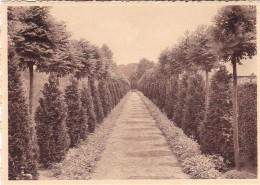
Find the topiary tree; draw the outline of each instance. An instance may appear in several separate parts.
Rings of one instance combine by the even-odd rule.
[[[116,88],[116,84],[113,80],[111,85],[112,89],[112,90],[114,94],[114,101],[115,107],[117,105],[120,100],[119,94],[118,93],[118,89]]]
[[[70,65],[66,65],[64,61],[64,55],[62,60],[58,60],[57,53],[61,54],[60,49],[62,50],[66,49],[64,47],[68,41],[69,35],[66,33],[64,24],[55,22],[53,18],[50,13],[50,7],[38,6],[31,6],[29,7],[8,7],[8,33],[14,42],[14,47],[16,51],[20,58],[19,63],[20,69],[28,69],[29,75],[29,113],[31,114],[33,109],[34,81],[34,72],[36,68],[39,71],[49,73],[50,71],[53,72],[67,71]]]
[[[109,108],[110,106],[109,113],[110,113],[114,106],[113,103],[113,99],[110,87],[109,86],[109,82],[107,82],[108,80],[107,78],[106,85],[107,93]]]
[[[166,81],[165,79],[160,79],[160,82],[158,82],[158,87],[157,85],[158,91],[159,91],[157,100],[158,106],[161,110],[164,110],[165,105],[166,101],[166,84],[167,86]]]
[[[85,114],[87,115],[88,119],[87,121],[88,127],[89,132],[93,133],[95,129],[97,122],[96,117],[96,113],[95,115],[93,101],[91,94],[89,90],[84,83],[81,92],[81,101],[83,110],[85,110]]]
[[[184,109],[183,115],[182,128],[184,132],[187,136],[192,137],[198,141],[199,141],[199,137],[198,128],[200,123],[203,122],[205,111],[205,99],[204,82],[202,76],[198,74],[194,74],[196,75],[191,76],[188,81],[188,86],[186,94]]]
[[[95,79],[92,78],[91,77],[89,85],[90,83],[91,96],[93,97],[94,109],[96,114],[96,118],[98,123],[102,123],[104,116],[104,114],[102,104],[101,102],[99,89],[96,87],[95,83]]]
[[[69,147],[70,141],[65,121],[66,111],[62,100],[61,93],[59,89],[59,82],[57,77],[52,73],[49,78],[49,82],[45,84],[42,91],[43,97],[39,101],[40,104],[36,111],[35,118],[36,126],[37,140],[39,147],[40,155],[39,162],[43,164],[47,168],[51,163],[55,162],[59,162],[64,159]]]
[[[173,118],[174,123],[179,127],[182,127],[183,115],[184,106],[187,90],[188,84],[188,80],[189,76],[185,73],[182,77],[182,78],[180,82],[178,94],[178,101],[176,105],[174,106],[176,106]]]
[[[200,136],[201,148],[204,154],[217,154],[222,156],[225,160],[226,163],[228,161],[233,163],[234,161],[233,135],[232,132],[232,89],[231,84],[232,76],[225,67],[223,67],[214,74],[211,80],[209,99],[209,110],[207,113],[207,118],[200,129]]]
[[[13,48],[9,42],[8,53],[8,178],[11,180],[15,180],[20,174],[23,167],[25,172],[33,175],[33,179],[37,179],[38,175],[38,166],[37,162],[38,158],[38,149],[37,144],[35,138],[35,131],[28,113],[28,108],[22,87],[21,76],[18,69],[17,63],[19,59],[16,56]]]
[[[115,105],[115,100],[116,98],[114,90],[112,81],[110,79],[108,82],[108,87],[111,97],[111,102],[112,108],[114,108],[116,104]]]
[[[70,80],[71,84],[65,88],[65,99],[67,106],[67,113],[66,124],[68,128],[68,132],[71,140],[70,147],[74,147],[77,146],[82,138],[82,132],[86,133],[87,128],[86,123],[87,125],[87,119],[81,109],[80,98],[78,90],[78,81],[72,77]]]
[[[170,89],[168,93],[167,94],[165,104],[165,111],[167,115],[168,118],[171,119],[173,118],[173,115],[175,112],[176,105],[178,101],[178,81],[177,77],[172,77],[171,79],[171,83],[169,89]]]
[[[239,130],[240,150],[243,157],[244,155],[245,161],[249,161],[255,165],[256,167],[257,165],[257,84],[255,83],[249,82],[239,86],[238,91],[238,120]]]
[[[101,101],[103,108],[104,116],[106,117],[109,113],[111,110],[112,109],[110,104],[109,101],[109,97],[108,93],[111,93],[108,90],[106,81],[104,80],[106,79],[102,79],[102,81],[101,79],[98,85],[98,87],[100,94]]]

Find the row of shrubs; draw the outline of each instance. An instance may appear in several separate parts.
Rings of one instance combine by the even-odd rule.
[[[28,105],[22,87],[21,77],[17,63],[17,59],[14,52],[9,51],[8,76],[8,104],[9,114],[8,119],[9,143],[9,179],[21,179],[21,173],[31,174],[33,179],[37,179],[38,175],[38,168],[39,164],[46,168],[55,163],[62,161],[65,157],[69,149],[79,145],[81,141],[86,140],[88,133],[93,133],[96,128],[119,102],[129,90],[129,83],[121,78],[113,76],[97,80],[93,78],[89,80],[81,78],[79,86],[79,80],[72,76],[70,78],[70,85],[67,86],[64,93],[60,91],[59,82],[59,78],[54,73],[50,74],[48,83],[44,84],[42,91],[42,96],[39,101],[39,105],[35,113],[35,127],[31,117],[28,112]]]
[[[78,148],[74,148],[73,151],[68,154],[64,160],[60,163],[55,164],[52,169],[48,172],[46,177],[43,177],[43,179],[49,179],[51,178],[65,180],[85,180],[91,178],[91,173],[95,167],[96,163],[100,158],[103,150],[105,149],[106,141],[114,126],[125,118],[120,116],[123,110],[129,94],[127,94],[120,102],[111,112],[101,125],[98,127],[94,133],[88,136],[87,141],[82,143]]]
[[[103,119],[109,114],[113,107],[118,104],[120,100],[127,92],[126,84],[124,84],[112,81],[101,80],[97,86],[97,81],[91,79],[88,88],[83,82],[81,90],[79,87],[79,83],[73,76],[70,80],[71,84],[65,88],[65,97],[66,106],[62,99],[62,94],[59,90],[58,85],[59,87],[58,79],[52,74],[49,79],[49,83],[45,84],[42,92],[44,97],[39,99],[41,105],[37,108],[35,117],[37,138],[40,151],[39,161],[46,167],[47,167],[54,162],[60,162],[65,156],[67,150],[80,144],[80,142],[86,140],[87,134],[95,131],[97,124],[102,123]],[[114,95],[112,99],[111,92],[112,90]],[[108,82],[111,84],[109,89]]]
[[[158,108],[141,93],[139,93],[147,107],[149,111],[156,121],[157,125],[162,132],[166,138],[171,150],[177,157],[182,167],[184,172],[188,174],[193,178],[197,179],[204,178],[202,179],[216,178],[220,178],[221,176],[220,170],[224,168],[223,158],[215,156],[206,156],[201,153],[199,144],[194,140],[186,136],[181,128],[178,127],[163,114]]]
[[[139,91],[139,94],[144,102],[149,111],[155,120],[157,125],[166,138],[168,144],[173,154],[177,156],[179,162],[182,168],[183,172],[190,175],[194,179],[214,179],[218,178],[223,179],[221,178],[232,179],[255,179],[257,176],[249,172],[232,170],[226,172],[227,166],[222,156],[216,155],[204,155],[201,151],[198,142],[191,138],[187,137],[183,130],[171,121],[146,97]]]
[[[147,71],[138,82],[138,87],[141,92],[158,106],[162,111],[166,113],[167,117],[173,121],[175,125],[182,129],[185,134],[199,143],[202,152],[207,155],[217,155],[223,157],[225,163],[229,166],[233,166],[234,162],[233,132],[232,127],[232,77],[225,67],[220,67],[211,78],[209,93],[209,104],[208,111],[205,111],[205,83],[203,78],[198,72],[190,73],[184,72],[180,77],[174,75],[171,79],[167,79],[157,67]],[[256,167],[257,163],[257,124],[256,120],[257,116],[256,109],[257,108],[256,97],[257,88],[255,82],[248,82],[239,85],[238,98],[238,110],[239,138],[241,154],[245,162],[251,161]]]

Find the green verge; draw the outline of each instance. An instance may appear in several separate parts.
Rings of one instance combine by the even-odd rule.
[[[148,109],[150,113],[156,121],[156,124],[166,138],[168,144],[172,152],[178,159],[182,168],[183,172],[189,175],[194,179],[210,179],[223,178],[223,174],[218,170],[222,168],[222,163],[221,159],[215,156],[206,156],[201,153],[199,144],[195,141],[185,135],[183,131],[179,127],[175,126],[173,122],[168,119],[151,101],[140,92],[138,92],[143,101]]]
[[[111,112],[108,117],[104,119],[103,123],[98,126],[94,133],[90,134],[86,140],[77,148],[70,149],[65,159],[60,163],[55,164],[50,170],[40,172],[40,179],[49,179],[72,180],[88,180],[96,165],[96,164],[101,157],[102,152],[104,151],[107,139],[109,135],[119,119],[118,119],[124,107],[129,95],[129,93],[124,96],[124,97],[120,102]]]

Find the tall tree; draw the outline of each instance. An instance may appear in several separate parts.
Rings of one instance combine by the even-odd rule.
[[[78,41],[72,41],[73,48],[77,49],[76,50],[76,53],[75,60],[78,61],[78,70],[75,71],[75,75],[78,79],[83,78],[92,78],[95,74],[95,70],[96,62],[97,62],[94,55],[95,51],[95,47],[88,42],[83,39],[82,39]]]
[[[32,174],[34,179],[36,179],[38,175],[38,149],[35,137],[35,131],[28,113],[28,108],[22,87],[21,76],[18,67],[19,58],[15,54],[14,49],[12,45],[9,40],[8,53],[8,178],[11,180],[15,180],[20,174],[23,167],[26,174],[27,173]]]
[[[190,43],[187,54],[187,57],[190,62],[196,64],[193,66],[199,70],[201,70],[205,71],[206,80],[205,83],[205,89],[206,93],[205,100],[205,109],[206,113],[208,110],[209,102],[209,74],[215,65],[217,61],[217,55],[215,50],[213,49],[212,38],[210,31],[205,25],[199,25],[197,29],[192,35],[191,40],[190,38]]]
[[[40,70],[46,67],[47,63],[46,63],[54,54],[54,50],[57,46],[58,41],[56,37],[55,38],[54,27],[55,23],[49,13],[49,7],[32,6],[28,8],[19,7],[15,7],[9,8],[8,13],[8,21],[14,24],[20,24],[19,28],[15,32],[11,30],[13,28],[13,24],[9,24],[9,32],[14,41],[15,45],[15,49],[20,58],[19,62],[19,66],[23,69],[29,69],[30,84],[29,93],[29,112],[32,113],[33,87],[34,71],[35,67]],[[20,9],[22,10],[15,10]]]
[[[165,110],[169,118],[172,119],[173,115],[174,114],[177,101],[178,88],[179,80],[179,75],[182,71],[181,66],[178,60],[176,60],[176,53],[177,49],[173,47],[174,48],[169,49],[167,48],[161,52],[160,56],[159,57],[159,61],[161,65],[161,73],[165,74],[166,79],[164,80],[167,80],[166,93],[166,102]]]
[[[175,63],[181,66],[180,70],[186,70],[188,72],[193,71],[194,67],[194,63],[189,60],[188,57],[188,49],[190,48],[191,40],[191,33],[188,31],[186,31],[184,35],[181,39],[179,43],[174,47],[174,57],[176,61]]]
[[[231,5],[222,7],[217,14],[214,19],[214,26],[212,31],[213,33],[214,39],[219,50],[219,54],[223,61],[227,62],[231,61],[233,68],[233,124],[235,157],[236,169],[240,171],[239,148],[238,136],[237,109],[237,63],[241,65],[241,59],[248,58],[246,57],[252,58],[256,53],[256,6],[241,5]]]

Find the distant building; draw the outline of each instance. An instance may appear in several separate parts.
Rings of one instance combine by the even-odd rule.
[[[237,76],[238,84],[240,84],[248,82],[256,82],[257,80],[257,76],[253,73],[249,76]]]

